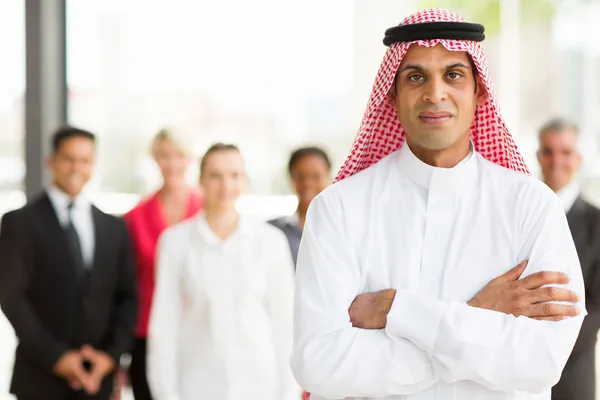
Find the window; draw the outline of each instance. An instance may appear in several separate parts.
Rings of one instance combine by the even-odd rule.
[[[354,88],[354,5],[346,0],[287,2],[264,0],[249,2],[216,1],[208,2],[78,1],[67,1],[69,122],[99,134],[99,164],[93,186],[100,202],[114,212],[123,212],[133,205],[139,196],[154,190],[161,181],[148,152],[151,138],[163,125],[178,130],[198,156],[215,141],[233,142],[241,147],[251,180],[249,196],[286,195],[289,191],[285,167],[290,150],[299,144],[314,143],[325,146],[338,159],[345,156],[357,126],[356,121],[347,119],[347,98]],[[241,207],[254,214],[293,212],[296,204],[282,196],[279,207],[259,209],[260,204],[268,204],[251,198],[241,201]],[[197,179],[196,168],[190,171],[190,183]]]
[[[15,0],[14,1],[0,2],[0,52],[2,61],[0,65],[0,216],[10,210],[20,207],[25,203],[24,184],[25,173],[24,152],[24,100],[25,78],[25,31],[24,0]]]

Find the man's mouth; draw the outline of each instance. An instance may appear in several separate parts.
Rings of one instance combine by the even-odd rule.
[[[436,112],[428,111],[425,112],[421,112],[418,116],[421,121],[426,124],[431,125],[441,125],[449,121],[454,117],[451,113],[443,111],[434,111]]]

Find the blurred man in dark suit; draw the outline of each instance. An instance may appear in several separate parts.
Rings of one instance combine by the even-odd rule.
[[[561,119],[552,119],[539,130],[539,141],[538,158],[544,182],[557,194],[563,203],[564,207],[583,271],[586,293],[586,306],[588,314],[584,321],[580,334],[559,382],[552,390],[552,400],[595,400],[595,349],[600,322],[600,210],[589,203],[581,196],[580,188],[575,178],[581,164],[581,156],[577,148],[578,127],[572,122]]]
[[[17,349],[10,391],[20,400],[60,400],[89,399],[108,400],[111,394],[114,371],[122,354],[130,349],[136,317],[136,296],[133,259],[126,227],[122,220],[104,213],[94,206],[82,191],[92,173],[95,156],[95,137],[91,132],[69,127],[55,133],[48,165],[52,175],[52,184],[41,194],[22,208],[5,214],[0,227],[0,306],[15,330],[19,343]]]

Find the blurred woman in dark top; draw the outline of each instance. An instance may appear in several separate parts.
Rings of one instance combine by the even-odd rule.
[[[313,198],[329,185],[331,181],[331,170],[332,166],[329,157],[325,151],[317,147],[304,147],[296,150],[292,153],[288,165],[288,172],[295,192],[298,198],[298,207],[294,214],[269,221],[268,222],[282,230],[287,237],[295,264],[308,207]]]

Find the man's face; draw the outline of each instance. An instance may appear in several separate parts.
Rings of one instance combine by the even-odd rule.
[[[567,185],[572,182],[581,164],[581,157],[576,148],[576,143],[577,135],[572,129],[561,131],[547,131],[541,135],[537,156],[541,169],[544,182],[553,190],[557,191],[563,188]]]
[[[95,150],[94,142],[88,138],[80,137],[73,137],[67,139],[62,142],[56,152],[48,161],[48,166],[52,173],[53,182],[57,187],[70,196],[74,197],[80,194],[84,186],[89,180],[91,176],[94,162]]]
[[[451,147],[462,140],[469,140],[470,127],[473,121],[476,107],[483,104],[487,99],[487,94],[481,84],[475,84],[475,78],[466,52],[448,51],[442,44],[430,48],[411,45],[398,70],[396,83],[395,102],[399,120],[405,131],[410,144],[429,150],[443,150]]]

